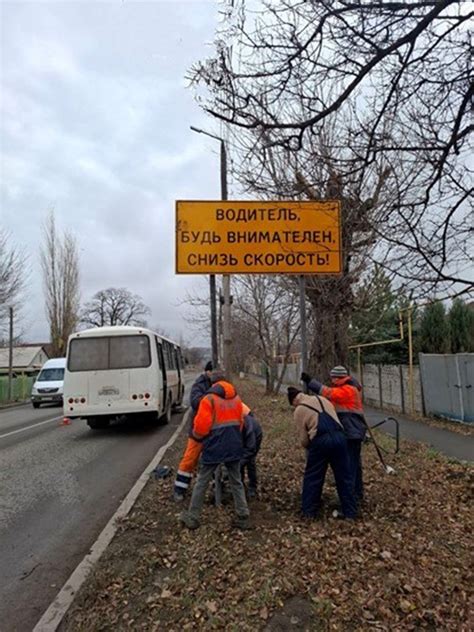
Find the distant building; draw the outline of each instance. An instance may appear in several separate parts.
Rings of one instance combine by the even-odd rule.
[[[44,345],[22,345],[13,348],[13,374],[26,374],[33,375],[38,373],[43,365],[50,357]],[[7,346],[0,349],[0,374],[8,374],[9,368],[9,350]]]

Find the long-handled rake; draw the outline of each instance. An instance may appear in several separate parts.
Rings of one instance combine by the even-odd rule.
[[[384,469],[387,474],[395,474],[396,470],[392,467],[386,464],[381,450],[375,439],[372,429],[368,424],[364,417],[363,419],[364,423],[368,431],[370,438],[373,443],[377,453],[380,461]]]

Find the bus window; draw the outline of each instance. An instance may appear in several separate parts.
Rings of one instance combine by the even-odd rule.
[[[172,351],[171,346],[168,341],[163,341],[163,345],[165,354],[165,358],[166,368],[170,371],[174,369],[173,362]]]
[[[183,368],[183,364],[182,359],[181,352],[179,347],[174,347],[174,354],[175,364],[177,369],[182,370]]]
[[[143,335],[137,336],[124,336],[110,337],[110,360],[109,369],[132,368],[141,368],[150,366],[151,362],[150,354],[149,341],[148,337]]]
[[[68,368],[71,372],[78,371],[89,371],[115,369],[144,368],[150,366],[151,362],[149,343],[148,337],[144,335],[122,336],[79,338],[71,340],[68,358]]]
[[[69,371],[86,371],[103,370],[108,368],[108,339],[100,337],[78,338],[71,340],[68,355],[68,367]]]

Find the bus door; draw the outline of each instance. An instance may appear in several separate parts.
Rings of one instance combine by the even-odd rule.
[[[178,389],[177,402],[181,402],[182,397],[183,393],[183,372],[181,358],[181,353],[180,348],[174,347],[175,361],[177,369],[178,377]]]
[[[158,359],[159,365],[162,377],[162,388],[161,393],[162,409],[166,411],[168,389],[167,386],[167,376],[166,367],[164,359],[163,350],[162,345],[157,338],[156,340]]]

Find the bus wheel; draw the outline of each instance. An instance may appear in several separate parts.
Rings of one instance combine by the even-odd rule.
[[[164,413],[160,418],[160,424],[165,425],[169,424],[171,420],[171,413],[172,413],[171,409],[172,407],[171,402],[171,398],[169,395],[168,400],[168,402],[166,406],[166,409]]]
[[[87,423],[91,429],[104,429],[108,427],[110,423],[110,419],[106,418],[102,418],[98,417],[100,418],[91,418],[87,419]]]

